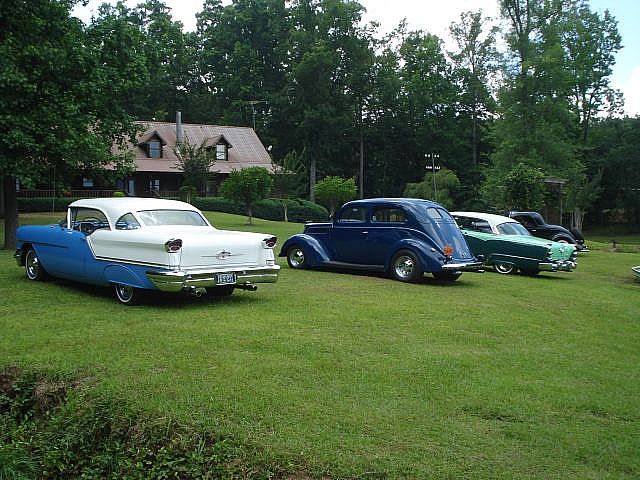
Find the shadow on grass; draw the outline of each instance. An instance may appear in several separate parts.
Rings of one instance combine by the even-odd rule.
[[[148,290],[142,290],[140,300],[135,305],[127,306],[122,304],[122,308],[135,308],[149,306],[167,308],[175,308],[182,309],[194,306],[200,306],[210,304],[235,304],[239,305],[252,302],[253,292],[249,292],[245,295],[237,290],[230,296],[218,296],[210,294],[205,294],[199,297],[185,292],[170,293]],[[103,300],[119,304],[113,288],[74,282],[69,280],[49,277],[46,282],[63,288],[73,295],[79,295],[79,301]],[[259,291],[254,293],[259,296]]]

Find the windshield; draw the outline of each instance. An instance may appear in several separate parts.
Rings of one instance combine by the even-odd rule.
[[[138,211],[137,214],[144,224],[148,226],[155,226],[178,225],[201,226],[208,226],[205,220],[198,212],[187,210],[147,210],[143,211]]]
[[[497,229],[500,234],[515,235],[531,235],[525,227],[519,223],[515,222],[506,222],[501,224],[497,225]]]

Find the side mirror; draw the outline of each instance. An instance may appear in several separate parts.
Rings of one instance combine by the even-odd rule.
[[[66,228],[67,226],[67,220],[66,218],[62,218],[57,222],[58,226],[62,228]]]

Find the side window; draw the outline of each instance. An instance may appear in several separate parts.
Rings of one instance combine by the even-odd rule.
[[[363,207],[353,207],[355,208],[350,208],[343,211],[338,221],[341,223],[358,222],[362,222],[366,221],[366,216],[367,210]]]
[[[140,225],[136,219],[131,213],[127,213],[119,218],[116,222],[115,226],[116,230],[131,230],[140,228]]]
[[[529,217],[523,216],[517,216],[513,218],[525,226],[525,227],[530,228],[535,227],[535,226],[531,220],[530,221]]]
[[[71,213],[71,222],[73,230],[77,230],[89,235],[97,229],[110,229],[109,224],[106,217],[102,211],[96,209],[81,207],[72,208]]]
[[[472,219],[468,217],[456,216],[454,218],[459,227],[462,229],[472,230]]]
[[[405,212],[401,208],[389,207],[381,207],[383,208],[378,208],[373,211],[372,222],[388,223],[402,223],[406,221],[406,216]]]
[[[473,219],[472,223],[471,224],[471,229],[475,231],[487,233],[492,233],[492,230],[489,224],[486,220],[477,219]]]

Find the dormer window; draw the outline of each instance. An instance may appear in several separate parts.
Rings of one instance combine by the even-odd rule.
[[[147,158],[163,158],[163,147],[168,144],[163,137],[156,131],[152,131],[144,135],[139,141],[138,145],[146,155]]]
[[[225,144],[217,144],[216,147],[216,160],[227,160],[227,145]]]
[[[162,156],[162,146],[160,141],[153,139],[155,140],[150,140],[148,143],[148,154],[149,158],[161,158]]]

